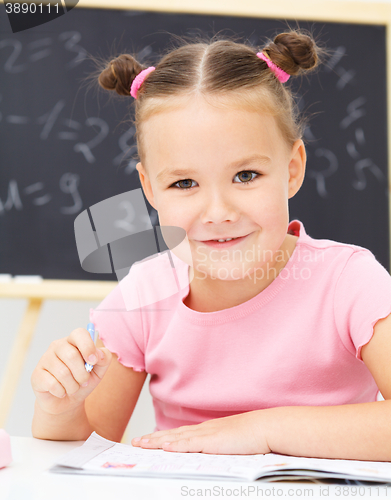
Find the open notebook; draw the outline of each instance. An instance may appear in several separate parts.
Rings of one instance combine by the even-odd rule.
[[[106,439],[93,432],[83,445],[72,450],[58,460],[49,471],[57,473],[130,476],[139,477],[164,477],[188,479],[238,480],[251,481],[261,478],[282,477],[286,480],[302,478],[323,478],[346,479],[391,483],[391,463],[379,462],[295,457],[271,453],[254,455],[217,455],[197,453],[181,453],[144,449],[114,442]]]

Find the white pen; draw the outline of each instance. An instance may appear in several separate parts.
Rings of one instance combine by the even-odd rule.
[[[96,338],[95,331],[95,327],[93,323],[89,323],[87,326],[87,329],[90,334],[91,338],[93,341],[96,346]],[[91,372],[93,368],[93,365],[88,364],[90,363],[85,362],[85,367],[87,372]]]

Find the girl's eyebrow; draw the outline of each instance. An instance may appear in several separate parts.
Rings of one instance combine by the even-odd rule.
[[[246,158],[241,159],[233,162],[228,165],[227,169],[234,170],[239,169],[243,167],[256,162],[259,163],[268,163],[272,160],[267,156],[258,154],[254,154]],[[183,177],[188,177],[194,174],[198,174],[197,170],[191,169],[187,170],[183,169],[178,169],[174,170],[164,169],[157,175],[156,180],[159,181],[165,181],[172,178]]]

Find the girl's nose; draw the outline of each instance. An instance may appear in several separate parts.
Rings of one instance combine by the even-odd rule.
[[[211,222],[215,224],[219,224],[226,221],[235,222],[239,219],[239,212],[232,197],[229,199],[228,193],[224,193],[218,192],[219,193],[214,193],[205,199],[201,212],[201,222],[205,224]]]

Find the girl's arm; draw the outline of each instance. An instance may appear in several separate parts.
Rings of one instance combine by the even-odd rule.
[[[272,451],[283,454],[311,457],[349,459],[375,461],[391,461],[391,315],[376,322],[372,338],[361,350],[361,357],[371,373],[385,401],[324,407],[283,407],[270,409],[270,416],[274,413],[274,417],[270,421],[268,432],[268,443]]]
[[[319,407],[306,406],[271,408],[270,413],[270,422],[268,430],[268,444],[272,452],[288,455],[307,457],[334,459],[347,459],[369,461],[391,461],[391,400],[366,403]]]
[[[335,459],[350,459],[368,461],[391,461],[391,315],[376,322],[372,338],[361,350],[362,359],[370,371],[385,401],[333,406],[300,406],[278,407],[262,410],[258,410],[223,418],[210,420],[197,425],[181,427],[167,431],[160,431],[141,437],[148,442],[131,440],[133,445],[145,448],[162,448],[168,451],[234,454],[276,453],[295,456]]]
[[[116,355],[112,353],[113,357],[109,369],[97,387],[85,400],[85,409],[88,420],[94,431],[103,437],[110,440],[120,442],[135,407],[147,375],[145,371],[140,372],[124,366],[118,360]],[[104,347],[103,343],[99,338],[97,342],[97,347]]]

